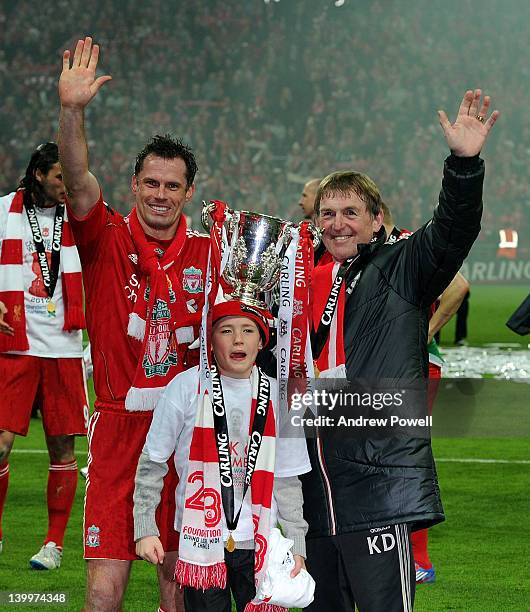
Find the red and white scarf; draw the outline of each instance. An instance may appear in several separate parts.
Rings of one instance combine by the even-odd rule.
[[[290,378],[305,380],[308,376],[312,376],[312,360],[310,340],[311,304],[311,284],[314,256],[313,239],[310,229],[310,223],[306,221],[300,224],[300,233],[295,257],[294,276],[293,310],[291,324],[291,339],[289,371]]]
[[[190,447],[188,477],[179,546],[179,558],[175,571],[175,579],[181,585],[199,589],[226,588],[227,573],[224,557],[222,505],[219,463],[215,434],[212,404],[207,391],[201,397]],[[273,404],[270,399],[264,431],[250,486],[251,505],[254,528],[255,552],[255,581],[258,587],[264,577],[268,552],[268,539],[270,531],[270,516],[274,478],[276,428]],[[252,396],[249,431],[250,435],[257,405],[258,383],[258,368],[254,366],[251,374]],[[285,608],[268,605],[258,599],[247,604],[245,612],[260,610],[264,612],[284,612]],[[197,539],[201,541],[200,547],[193,546]]]
[[[0,335],[0,352],[30,350],[26,330],[24,299],[23,254],[24,224],[24,189],[18,189],[11,203],[7,218],[6,232],[0,256],[0,299],[7,307],[6,321],[14,328],[14,336]],[[64,307],[63,331],[72,331],[86,328],[83,310],[83,298],[81,264],[65,208],[60,257],[60,269]]]
[[[278,316],[277,358],[277,375],[281,410],[289,410],[290,400],[293,393],[304,393],[314,377],[313,361],[309,331],[311,320],[311,286],[314,251],[309,222],[302,222],[299,226],[291,228],[291,242],[283,258],[280,279],[280,292]]]
[[[136,207],[126,219],[138,256],[138,263],[141,275],[138,296],[132,312],[129,316],[128,335],[142,342],[142,350],[133,381],[125,400],[125,408],[130,411],[140,411],[153,410],[161,391],[181,369],[178,359],[178,342],[191,342],[194,338],[178,338],[177,328],[191,326],[195,321],[196,316],[188,310],[185,297],[174,265],[185,244],[187,227],[184,215],[181,215],[176,233],[168,248],[164,251],[153,242],[149,242],[138,218]]]

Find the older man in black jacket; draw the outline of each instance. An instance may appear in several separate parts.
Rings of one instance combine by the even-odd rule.
[[[455,123],[451,123],[442,110],[438,116],[451,154],[446,160],[440,198],[432,220],[404,241],[385,245],[380,196],[375,184],[366,176],[353,172],[333,173],[320,183],[315,206],[325,245],[336,263],[335,282],[314,339],[321,343],[331,327],[330,311],[337,306],[335,296],[345,289],[344,320],[344,353],[348,381],[369,380],[389,391],[400,391],[428,378],[427,338],[429,309],[460,268],[480,230],[484,163],[478,156],[499,114],[496,110],[488,117],[490,99],[478,90],[465,92]],[[409,545],[411,530],[432,525],[444,519],[429,435],[417,435],[407,429],[396,432],[388,430],[348,436],[319,434],[308,442],[313,471],[303,477],[305,517],[309,524],[307,566],[318,584],[314,602],[307,610],[322,612],[352,611],[356,605],[360,612],[399,612],[412,610],[414,595],[414,565]],[[411,413],[415,408],[404,401],[404,408]]]

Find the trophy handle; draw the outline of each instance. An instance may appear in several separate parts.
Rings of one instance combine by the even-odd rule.
[[[205,230],[209,233],[211,230],[212,223],[211,214],[216,208],[216,202],[211,202],[207,203],[207,202],[203,200],[203,207],[201,213],[201,222]]]
[[[312,236],[313,240],[313,247],[316,249],[320,244],[322,237],[322,235],[323,231],[312,223],[308,223],[308,230]],[[305,222],[303,221],[298,224],[299,228]]]
[[[297,226],[295,223],[289,221],[285,221],[282,225],[276,249],[278,255],[283,247],[287,248],[290,243],[292,238],[291,229]]]
[[[312,232],[313,238],[313,247],[316,249],[320,244],[321,243],[323,230],[319,228],[312,224],[311,223],[310,230],[311,234]]]

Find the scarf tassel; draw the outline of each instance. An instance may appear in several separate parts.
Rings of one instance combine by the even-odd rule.
[[[247,603],[245,607],[244,612],[288,612],[288,608],[283,607],[278,605],[273,605],[265,603],[261,603],[257,604],[252,601]]]
[[[159,387],[145,388],[136,387],[132,386],[128,391],[125,400],[125,406],[126,410],[131,412],[140,411],[153,411],[163,388]]]
[[[212,565],[204,566],[183,561],[179,559],[176,564],[174,577],[176,582],[181,585],[204,590],[211,588],[226,588],[227,580],[227,571],[224,561]]]
[[[0,353],[14,351],[29,351],[29,345],[27,337],[24,333],[24,335],[15,333],[15,336],[8,336],[4,334],[0,335]]]
[[[82,307],[74,307],[71,306],[65,310],[64,320],[64,324],[63,331],[71,331],[83,329],[86,327],[84,315]]]

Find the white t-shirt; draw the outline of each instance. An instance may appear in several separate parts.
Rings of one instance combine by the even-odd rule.
[[[64,305],[62,291],[61,270],[59,275],[53,296],[50,301],[45,289],[30,226],[26,215],[23,211],[23,262],[24,298],[26,329],[29,345],[29,351],[12,353],[52,358],[69,357],[82,357],[82,330],[76,330],[71,332],[63,331],[64,319]],[[44,209],[36,207],[37,216],[49,262],[50,263],[51,249],[55,211],[55,207]],[[15,194],[14,192],[0,198],[0,250],[5,234],[9,209]]]
[[[188,476],[188,458],[198,402],[197,392],[199,379],[198,366],[179,374],[170,382],[159,399],[146,440],[144,450],[153,462],[166,462],[175,450],[175,466],[180,479],[176,493],[176,504],[175,529],[180,532],[186,484]],[[252,394],[250,378],[238,379],[221,376],[228,426],[233,476],[235,486],[235,515],[241,501],[242,483],[246,467],[246,445],[248,438]],[[285,438],[280,435],[276,439],[275,477],[288,477],[300,475],[311,470],[305,438]],[[249,490],[246,495],[237,528],[232,534],[235,542],[245,542],[253,539],[254,535]],[[283,416],[276,413],[277,384],[275,380],[269,378],[271,385],[271,398],[275,408],[277,432],[281,431]],[[274,501],[271,510],[271,526],[276,523],[276,513]],[[229,537],[223,515],[224,541]]]

